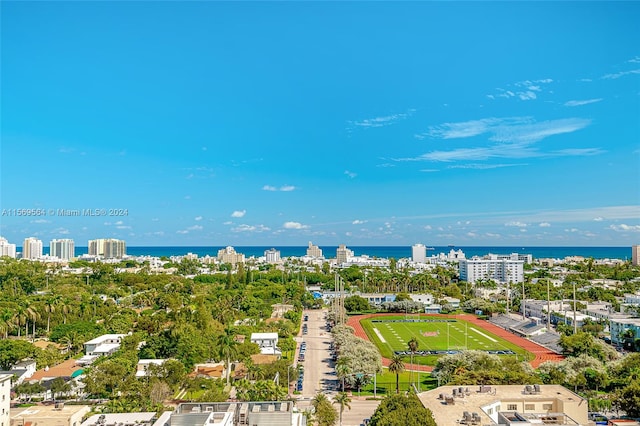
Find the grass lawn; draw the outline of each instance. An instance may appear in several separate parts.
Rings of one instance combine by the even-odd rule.
[[[413,372],[413,376],[408,372],[404,372],[399,375],[399,386],[400,392],[407,392],[413,382],[419,391],[426,391],[437,387],[437,379],[433,378],[430,373],[422,372],[419,375],[418,372]],[[376,396],[382,396],[392,394],[396,392],[396,375],[391,373],[385,368],[383,373],[377,375],[376,380]],[[360,396],[373,396],[374,383],[373,382],[368,385],[363,387],[360,391]],[[358,391],[353,389],[352,393],[358,396]]]
[[[377,317],[362,320],[361,323],[369,338],[379,349],[382,355],[387,358],[391,358],[395,351],[408,351],[408,341],[414,336],[418,342],[418,351],[431,350],[460,350],[513,351],[516,355],[499,355],[503,356],[515,356],[519,359],[532,360],[534,356],[520,347],[501,338],[475,325],[459,319],[448,320],[436,317],[422,316],[418,320],[418,315],[410,315],[407,322],[404,315]],[[414,364],[435,365],[439,356],[434,354],[424,355],[415,354],[413,358]],[[407,354],[405,364],[409,367],[409,356]]]

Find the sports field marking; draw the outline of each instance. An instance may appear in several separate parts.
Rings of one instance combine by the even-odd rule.
[[[383,344],[384,344],[388,343],[386,341],[380,332],[377,328],[373,328],[373,329],[377,336]]]
[[[497,343],[498,341],[495,339],[476,329],[472,327],[470,327],[471,330],[475,332],[492,341],[493,342]]]

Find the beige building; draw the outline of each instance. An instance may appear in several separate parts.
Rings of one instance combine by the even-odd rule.
[[[219,250],[218,253],[217,258],[220,263],[228,263],[234,265],[238,263],[244,263],[245,259],[245,254],[237,253],[233,247],[229,246]]]
[[[640,266],[640,245],[633,245],[632,248],[632,265],[636,266]]]
[[[29,237],[24,240],[22,250],[22,259],[38,259],[42,257],[43,253],[43,244],[41,240],[34,237]]]
[[[588,426],[588,402],[583,398],[560,385],[498,385],[496,386],[442,386],[427,392],[420,393],[418,396],[424,406],[432,411],[437,426],[482,425],[530,425],[534,424]]]
[[[108,259],[113,258],[123,258],[126,254],[126,244],[124,240],[112,239],[97,239],[95,240],[89,240],[88,245],[88,254],[94,256],[101,256]]]
[[[323,253],[319,246],[313,245],[312,242],[309,242],[308,249],[307,247],[306,254],[307,256],[317,258],[323,258]]]
[[[6,374],[0,374],[0,426],[8,426],[10,417],[10,404],[11,396],[10,392],[11,388],[11,381],[12,375]]]
[[[354,257],[354,253],[353,251],[348,249],[344,244],[340,244],[336,251],[336,261],[337,265],[340,265],[348,262],[350,258]]]
[[[11,415],[10,426],[26,426],[30,425],[45,426],[80,426],[85,415],[90,412],[90,407],[78,405],[66,405],[62,403],[58,403],[50,406],[33,406],[14,410]]]
[[[50,241],[50,250],[49,252],[50,256],[54,256],[60,258],[58,259],[70,260],[75,257],[75,247],[73,239],[54,239]]]

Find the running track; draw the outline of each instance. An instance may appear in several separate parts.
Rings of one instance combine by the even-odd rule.
[[[473,324],[501,338],[519,346],[536,356],[530,363],[534,369],[542,363],[546,361],[560,362],[564,357],[527,339],[518,336],[491,323],[477,318],[476,316],[468,314],[455,315],[433,314],[427,314],[420,317],[439,317],[460,319]],[[353,327],[355,331],[355,335],[366,340],[370,340],[360,322],[360,321],[368,318],[397,315],[398,314],[381,313],[383,314],[369,314],[350,317],[347,321],[347,325]],[[429,372],[433,370],[433,366],[428,366],[414,365],[414,370],[426,371]],[[387,358],[382,358],[382,364],[388,367],[391,361]]]

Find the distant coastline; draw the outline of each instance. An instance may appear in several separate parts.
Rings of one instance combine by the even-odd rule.
[[[498,254],[508,254],[513,253],[530,254],[535,258],[557,258],[561,259],[570,256],[581,256],[587,258],[592,257],[596,259],[619,259],[626,260],[631,258],[631,247],[588,247],[584,246],[570,247],[522,246],[433,246],[433,250],[427,250],[427,256],[440,253],[447,253],[451,250],[462,250],[468,258],[475,255],[481,256],[489,253]],[[127,254],[131,256],[144,256],[163,257],[180,256],[192,253],[201,256],[216,256],[219,249],[225,246],[132,246],[127,248]],[[411,258],[411,246],[348,246],[357,256],[366,255],[370,257],[389,258]],[[234,246],[236,251],[243,254],[247,257],[258,257],[264,255],[264,251],[273,248],[280,251],[282,257],[300,257],[305,255],[307,246]],[[320,246],[326,259],[335,257],[337,246]],[[75,247],[76,256],[88,253],[87,247]],[[48,254],[49,248],[45,246],[43,254]],[[21,251],[21,247],[17,247],[17,251]]]

